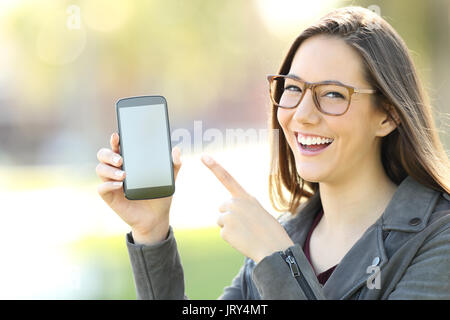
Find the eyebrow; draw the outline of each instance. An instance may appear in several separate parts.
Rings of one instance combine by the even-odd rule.
[[[337,80],[323,80],[325,81],[313,82],[313,84],[316,84],[322,83],[329,84],[339,84],[345,86],[349,86]],[[285,75],[296,79],[297,79],[304,82],[308,82],[307,81],[298,76],[294,74],[289,73],[289,74]]]

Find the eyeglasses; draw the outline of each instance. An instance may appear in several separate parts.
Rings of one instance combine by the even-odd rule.
[[[291,75],[267,75],[270,86],[270,96],[272,101],[275,106],[289,109],[296,108],[302,100],[308,88],[311,89],[314,102],[318,110],[324,114],[338,116],[346,113],[350,105],[352,95],[355,93],[368,94],[372,94],[377,92],[377,90],[371,89],[358,89],[351,86],[345,85],[337,81],[326,81],[314,83],[307,82]]]

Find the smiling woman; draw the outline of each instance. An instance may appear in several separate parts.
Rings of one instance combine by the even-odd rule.
[[[407,181],[414,180],[417,185],[444,196],[441,201],[442,209],[449,209],[448,194],[450,187],[450,165],[434,124],[431,108],[416,72],[406,45],[391,26],[377,15],[365,9],[352,7],[336,10],[305,30],[293,43],[280,69],[280,75],[269,77],[273,105],[271,123],[273,129],[283,132],[273,144],[270,183],[270,193],[272,204],[281,211],[304,214],[300,205],[305,198],[304,207],[315,198],[320,197],[321,207],[303,248],[308,254],[308,260],[319,277],[326,272],[334,270],[374,223],[385,218]],[[397,202],[398,207],[394,215],[398,218],[405,214]],[[445,284],[444,297],[450,294],[448,280]],[[448,211],[441,223],[448,226]],[[449,247],[443,257],[449,259]],[[317,147],[317,135],[322,144]],[[413,196],[413,191],[404,197]]]
[[[386,110],[385,114],[391,121],[385,121],[384,125],[399,125],[395,130],[389,130],[375,141],[380,144],[383,169],[392,181],[397,185],[409,174],[425,185],[435,190],[450,192],[449,184],[450,168],[447,156],[438,135],[433,119],[431,107],[416,72],[407,48],[402,39],[389,24],[371,11],[354,8],[331,13],[316,24],[306,29],[293,43],[280,69],[280,74],[287,74],[293,70],[301,76],[308,76],[321,81],[331,78],[362,88],[371,88],[376,90],[376,94],[368,96],[358,94],[349,113],[337,118],[325,116],[320,124],[327,122],[340,126],[350,121],[353,125],[358,125],[363,133],[367,132],[361,122],[354,123],[360,119],[351,117],[363,107],[361,111],[380,115]],[[273,151],[271,182],[271,195],[273,204],[281,211],[288,210],[295,213],[301,199],[310,197],[311,193],[304,189],[303,184],[315,192],[319,186],[317,182],[304,179],[298,174],[295,163],[295,149],[288,146],[289,135],[279,135],[279,142],[272,144],[279,148]],[[293,110],[280,110],[274,103],[271,120],[272,128],[281,130],[279,119]],[[282,83],[278,82],[272,90],[273,100],[283,99],[286,94]],[[309,101],[305,101],[296,113],[297,117],[308,110]],[[347,134],[354,141],[362,137],[352,127]],[[290,199],[286,199],[281,191],[283,187],[289,191]],[[348,156],[354,157],[364,153],[359,149]],[[306,123],[302,127],[311,127],[312,123]],[[368,139],[360,139],[366,146]],[[317,99],[312,99],[319,109]],[[355,161],[345,162],[351,166]],[[306,50],[299,50],[302,45]],[[365,114],[366,119],[371,114]],[[345,125],[346,130],[351,128]]]
[[[450,299],[450,286],[448,275],[450,264],[450,164],[435,128],[431,107],[426,98],[404,42],[387,22],[370,10],[358,7],[346,7],[333,11],[308,28],[295,40],[282,64],[278,75],[269,76],[271,100],[273,104],[271,116],[272,133],[281,132],[273,139],[272,164],[269,186],[274,207],[287,213],[276,219],[224,168],[211,157],[202,156],[203,163],[230,193],[231,199],[219,206],[220,215],[217,220],[222,238],[247,257],[239,273],[221,295],[219,299]],[[183,271],[173,230],[168,220],[172,197],[135,202],[125,199],[119,182],[123,180],[118,134],[112,134],[111,149],[99,150],[97,172],[102,181],[99,194],[133,230],[125,236],[139,299],[186,299]],[[175,149],[172,153],[175,179],[181,167],[180,151]]]

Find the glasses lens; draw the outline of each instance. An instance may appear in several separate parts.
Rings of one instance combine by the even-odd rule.
[[[348,106],[350,97],[349,98],[349,93],[347,88],[337,85],[320,85],[315,88],[315,92],[317,100],[322,110],[327,113],[336,115],[341,114],[345,112]]]
[[[280,107],[288,108],[292,108],[296,106],[301,97],[305,85],[298,81],[293,80],[288,78],[280,77],[273,78],[271,90],[272,98]],[[275,88],[279,88],[279,91],[276,91]]]

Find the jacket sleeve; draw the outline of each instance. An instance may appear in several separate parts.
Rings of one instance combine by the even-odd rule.
[[[188,299],[185,293],[184,275],[172,227],[170,227],[168,237],[163,241],[153,245],[141,245],[135,244],[131,232],[126,235],[126,242],[129,254],[138,299],[153,300]],[[225,288],[223,294],[217,299],[232,300],[240,300],[244,299],[242,292],[244,277],[244,266],[242,266],[239,272],[232,281],[231,285]]]
[[[450,228],[447,228],[441,231],[434,236],[421,247],[393,291],[389,294],[388,299],[398,299],[407,300],[418,299],[422,300],[429,299],[450,300]]]
[[[136,288],[137,299],[148,299],[153,300],[168,299],[187,299],[185,294],[184,275],[182,266],[172,228],[170,226],[168,237],[164,240],[153,245],[149,245],[135,244],[131,232],[126,235],[126,242],[133,273],[134,280]]]
[[[244,282],[245,280],[244,271],[245,273],[245,263],[240,269],[238,273],[234,278],[230,286],[224,288],[222,295],[217,299],[222,300],[244,300],[245,298],[243,292],[243,288],[245,288],[246,287]]]
[[[262,259],[255,267],[253,271],[252,278],[260,294],[262,299],[268,299],[275,300],[279,299],[288,300],[304,300],[325,299],[323,291],[311,266],[299,245],[295,244],[289,248],[295,261],[295,263],[300,274],[292,271],[288,264],[278,251]]]

